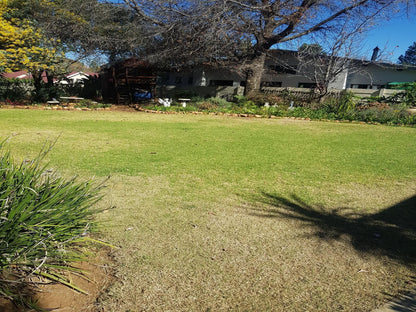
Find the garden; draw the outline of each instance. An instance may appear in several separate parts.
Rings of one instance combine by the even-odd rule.
[[[178,94],[175,98],[189,98],[190,103],[183,103],[179,100],[173,101],[172,105],[165,105],[150,103],[144,103],[136,105],[138,109],[144,111],[152,110],[158,112],[199,112],[211,114],[222,114],[246,117],[273,117],[306,118],[316,120],[333,120],[351,122],[362,122],[379,124],[415,126],[416,122],[416,116],[413,108],[416,103],[416,83],[408,83],[391,96],[374,96],[367,98],[362,98],[351,92],[332,93],[322,97],[312,91],[308,93],[293,92],[290,88],[276,91],[272,89],[248,97],[244,96],[235,96],[229,99],[215,97],[203,98],[186,91]]]
[[[68,276],[63,270],[76,258],[96,250],[111,248],[113,281],[101,294],[91,310],[130,311],[368,311],[415,287],[416,232],[414,227],[415,213],[416,166],[414,160],[416,150],[414,128],[352,123],[337,123],[285,118],[236,118],[232,115],[186,114],[147,114],[135,111],[73,111],[0,109],[0,137],[9,139],[3,143],[2,174],[8,177],[5,181],[19,182],[18,187],[9,186],[2,193],[2,209],[10,207],[8,198],[12,198],[21,217],[15,220],[31,220],[10,225],[18,235],[12,236],[30,243],[13,253],[21,258],[2,255],[2,275],[1,290],[11,289],[4,274],[31,273],[29,281],[38,273],[53,274],[55,278]],[[42,237],[40,253],[31,258],[30,236],[33,232],[32,237]],[[45,142],[57,139],[52,148],[41,149]],[[1,222],[6,225],[10,218],[3,209]],[[66,211],[75,211],[76,221],[71,221]],[[33,213],[36,205],[48,218]],[[26,166],[37,179],[26,178]],[[50,206],[41,206],[54,193]],[[13,246],[3,241],[9,232],[2,235],[2,246]],[[56,215],[49,213],[57,207]]]

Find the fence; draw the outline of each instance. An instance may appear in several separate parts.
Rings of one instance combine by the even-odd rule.
[[[157,97],[162,98],[178,98],[199,96],[204,97],[217,97],[224,98],[228,100],[232,100],[235,95],[244,95],[244,87],[228,86],[205,86],[203,87],[199,86],[187,87],[165,86],[156,86],[156,93]]]
[[[388,97],[398,93],[404,92],[403,90],[387,89],[363,89],[349,88],[344,90],[336,89],[330,89],[327,95],[336,97],[340,96],[343,92],[350,92],[357,96],[362,98],[375,97]],[[296,98],[304,100],[308,100],[317,96],[313,89],[303,88],[294,88],[270,87],[266,87],[261,90],[266,93],[272,93],[278,95],[290,95]]]

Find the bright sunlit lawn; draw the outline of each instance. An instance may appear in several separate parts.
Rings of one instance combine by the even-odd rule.
[[[0,110],[0,138],[14,136],[7,145],[19,158],[34,155],[45,140],[60,137],[49,157],[50,165],[65,175],[76,174],[101,180],[110,175],[104,199],[99,205],[107,210],[97,216],[101,223],[101,238],[119,247],[115,252],[117,281],[101,301],[108,311],[369,311],[402,292],[416,287],[416,211],[416,129],[412,128],[275,119],[248,119],[195,115],[159,115],[134,112],[78,112],[23,110]]]

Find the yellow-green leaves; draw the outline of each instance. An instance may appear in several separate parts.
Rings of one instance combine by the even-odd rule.
[[[45,37],[40,30],[35,27],[33,22],[29,20],[14,18],[10,17],[12,11],[5,0],[0,3],[0,70],[6,72],[23,69],[29,69],[29,71],[50,70],[54,71],[56,64],[60,63],[63,56],[60,47],[60,41]]]

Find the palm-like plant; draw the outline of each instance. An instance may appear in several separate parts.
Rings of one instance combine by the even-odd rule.
[[[64,269],[72,269],[68,264],[74,261],[82,259],[82,252],[74,247],[75,243],[86,239],[93,224],[93,211],[90,207],[101,198],[99,193],[102,185],[94,185],[91,181],[85,182],[79,182],[77,178],[65,179],[59,176],[53,171],[47,170],[42,161],[54,144],[50,143],[45,145],[35,159],[28,161],[24,161],[16,165],[9,151],[4,151],[4,144],[0,144],[0,296],[6,297],[13,300],[20,298],[19,291],[22,285],[26,285],[31,275],[36,275],[60,282],[72,287],[77,288],[66,280],[60,272]]]

